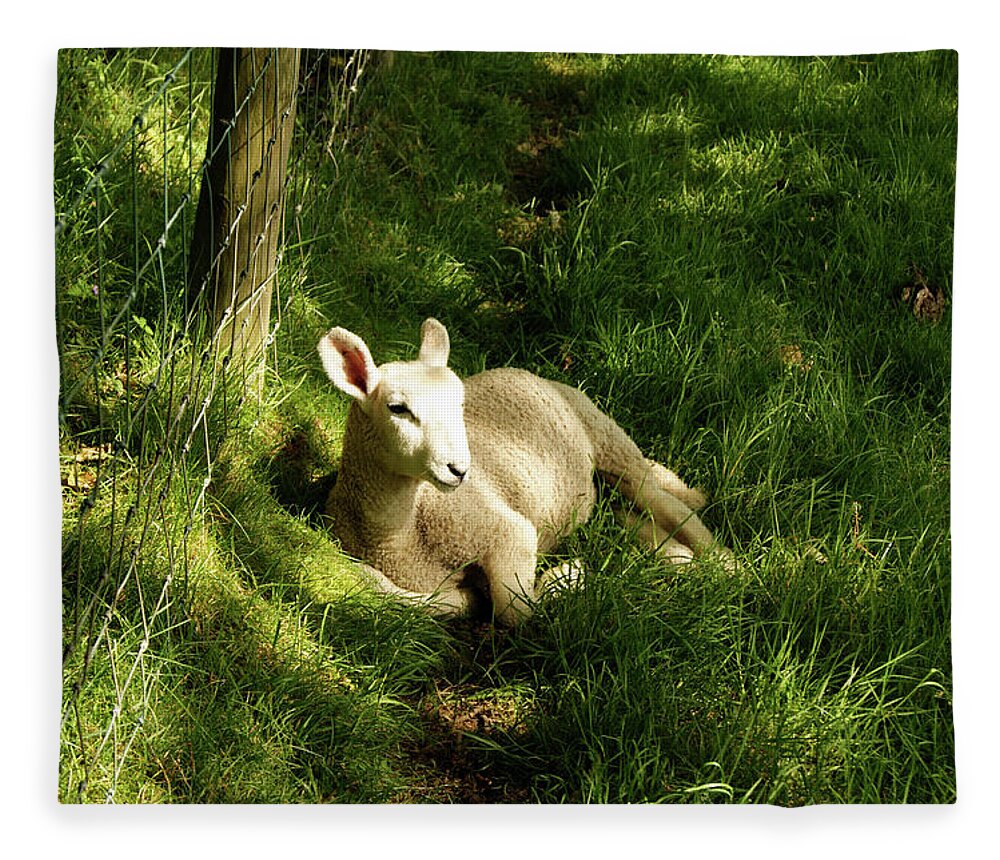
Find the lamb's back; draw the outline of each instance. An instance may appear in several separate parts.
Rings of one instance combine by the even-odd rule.
[[[472,458],[472,480],[481,487],[486,487],[513,509],[528,518],[540,532],[540,549],[547,549],[576,522],[582,522],[588,516],[595,497],[593,477],[593,448],[584,424],[570,402],[559,393],[558,385],[521,369],[499,368],[480,373],[466,379],[465,419]]]

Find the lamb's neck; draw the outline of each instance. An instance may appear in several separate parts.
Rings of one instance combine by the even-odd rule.
[[[342,481],[344,494],[356,508],[367,534],[380,540],[403,538],[414,526],[417,496],[422,480],[399,475],[385,469],[372,452],[376,443],[369,420],[359,408],[351,406],[338,484]]]

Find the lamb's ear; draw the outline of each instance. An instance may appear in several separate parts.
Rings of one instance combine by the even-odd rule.
[[[319,342],[318,349],[326,373],[338,388],[352,397],[363,402],[379,384],[380,377],[379,372],[364,341],[356,335],[345,329],[337,327],[330,330]]]
[[[449,337],[446,329],[437,319],[429,318],[424,321],[421,330],[421,344],[419,354],[420,361],[432,367],[446,367],[449,355],[450,347]]]

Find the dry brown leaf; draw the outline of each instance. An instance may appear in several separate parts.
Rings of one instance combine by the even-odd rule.
[[[898,295],[901,302],[909,306],[915,318],[927,322],[936,323],[940,321],[945,312],[948,302],[943,290],[940,286],[930,283],[922,270],[917,265],[911,265],[911,271],[912,279],[901,287]]]
[[[796,344],[789,344],[779,348],[779,357],[782,363],[787,367],[797,367],[803,372],[808,372],[814,365],[812,358],[807,358],[802,351],[800,346]]]

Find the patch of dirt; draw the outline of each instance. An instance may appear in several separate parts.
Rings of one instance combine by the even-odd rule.
[[[508,692],[461,686],[443,688],[439,686],[420,701],[417,708],[425,729],[422,740],[407,751],[418,775],[410,788],[393,801],[407,803],[424,802],[481,803],[531,803],[530,788],[493,775],[476,746],[474,737],[490,738],[525,732],[525,703]]]
[[[425,698],[423,705],[426,714],[453,733],[477,733],[488,736],[499,730],[516,733],[523,733],[525,729],[524,718],[524,707],[511,696],[502,696],[494,694],[485,694],[453,688],[444,693],[436,690],[436,700]]]

